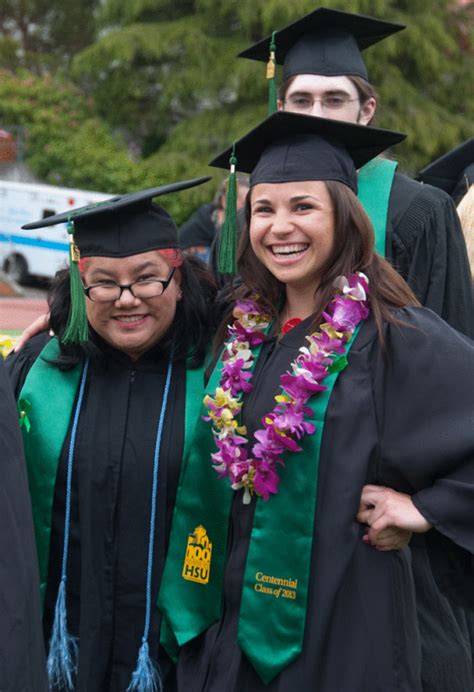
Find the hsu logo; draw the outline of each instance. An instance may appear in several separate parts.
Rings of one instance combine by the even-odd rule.
[[[182,577],[186,580],[192,581],[203,584],[207,584],[209,580],[212,546],[207,535],[206,529],[202,526],[197,526],[193,533],[189,534],[188,539],[185,559],[183,567]]]

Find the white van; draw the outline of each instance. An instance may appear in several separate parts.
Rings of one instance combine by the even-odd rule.
[[[0,181],[0,267],[15,280],[19,283],[23,283],[31,276],[51,279],[58,269],[68,265],[68,236],[65,224],[39,229],[26,231],[21,229],[22,225],[71,209],[107,199],[114,195],[31,183]]]

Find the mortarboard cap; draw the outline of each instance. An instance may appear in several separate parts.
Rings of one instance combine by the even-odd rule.
[[[309,180],[338,180],[357,191],[356,169],[389,147],[405,140],[405,135],[399,132],[317,117],[279,111],[268,116],[262,123],[235,142],[234,147],[226,150],[209,162],[212,167],[227,168],[233,149],[237,160],[236,170],[250,174],[250,186],[262,182],[274,183]]]
[[[361,51],[397,32],[404,29],[405,25],[381,20],[376,18],[321,7],[308,14],[243,51],[237,56],[260,61],[267,62],[269,55],[269,46],[274,42],[274,62],[283,66],[283,81],[296,74],[318,74],[327,76],[346,75],[360,76],[368,81],[368,74],[361,55]]]
[[[474,183],[474,137],[472,137],[454,149],[440,157],[424,168],[419,174],[418,178],[423,182],[441,189],[448,193],[457,202],[467,191],[470,185]]]
[[[212,167],[227,168],[231,164],[231,179],[236,170],[250,174],[250,187],[260,183],[279,183],[312,180],[332,180],[341,182],[357,193],[357,169],[383,151],[405,139],[402,133],[335,120],[280,111],[271,115],[210,162]],[[219,272],[231,274],[235,272],[235,224],[232,219],[229,225],[225,222],[220,247]]]
[[[83,287],[78,266],[81,257],[103,256],[120,258],[153,250],[179,247],[176,224],[170,215],[161,207],[152,202],[153,198],[193,187],[209,181],[211,177],[203,177],[195,179],[173,183],[137,192],[116,196],[101,202],[60,213],[22,226],[25,230],[52,226],[67,222],[70,235],[70,281],[71,305],[68,322],[62,339],[63,343],[80,343],[88,340],[88,327]]]
[[[73,222],[74,240],[80,252],[81,257],[99,256],[122,257],[158,249],[179,247],[178,237],[176,224],[166,210],[152,202],[154,198],[196,186],[209,181],[209,176],[195,179],[173,183],[141,191],[113,197],[104,201],[58,214],[24,225],[23,229],[31,229]]]

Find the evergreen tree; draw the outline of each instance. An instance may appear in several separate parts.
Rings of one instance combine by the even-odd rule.
[[[0,126],[20,135],[26,160],[37,177],[47,183],[117,193],[127,189],[140,187],[138,166],[131,163],[124,147],[112,134],[109,127],[95,115],[91,101],[86,98],[77,87],[59,78],[41,77],[26,71],[9,72],[4,70],[0,72]]]
[[[34,84],[33,93],[23,87],[25,76],[18,75],[18,93],[14,95],[13,76],[0,89],[0,117],[4,123],[29,125],[28,156],[36,172],[48,181],[118,192],[209,173],[206,161],[266,115],[265,64],[235,59],[238,51],[316,8],[313,0],[193,0],[87,0],[78,5],[70,0],[26,0],[18,5],[12,0],[0,0],[0,66],[13,67],[18,56],[38,55],[39,71],[46,71],[45,46],[53,46],[54,60],[67,68],[69,56],[79,50],[67,75],[76,81],[78,89],[66,82]],[[381,97],[376,124],[408,132],[408,141],[395,150],[403,169],[413,173],[472,134],[474,103],[471,83],[473,6],[462,7],[450,0],[327,0],[325,6],[407,23],[408,29],[364,51],[371,80]],[[215,183],[166,200],[178,220],[184,220],[198,203],[208,200],[222,177],[214,171]],[[94,9],[97,24],[90,28]],[[67,128],[68,118],[78,126]]]
[[[234,59],[236,54],[242,48],[314,9],[314,0],[200,0],[194,2],[162,0],[107,0],[100,17],[105,34],[75,59],[75,76],[90,89],[101,115],[139,145],[145,158],[154,152],[153,161],[166,167],[178,154],[202,163],[265,113],[266,91],[263,64]],[[471,85],[472,45],[462,31],[469,20],[466,9],[457,8],[451,0],[341,0],[327,0],[326,6],[400,21],[409,25],[407,30],[365,51],[370,76],[380,95],[378,125],[406,131],[410,140],[398,150],[406,167],[412,173],[439,153],[450,148],[470,134],[474,107]]]
[[[43,0],[0,0],[0,65],[4,68],[14,69],[19,66],[41,73],[49,72],[68,65],[71,57],[91,43],[95,36],[95,27],[94,12],[99,5],[100,0]]]

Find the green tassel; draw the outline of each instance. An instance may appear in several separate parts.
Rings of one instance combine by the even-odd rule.
[[[62,343],[83,343],[88,341],[88,325],[84,293],[78,265],[80,257],[79,251],[73,239],[74,227],[73,222],[68,221],[68,232],[70,236],[70,288],[71,302],[68,320],[64,334],[62,338]]]
[[[24,428],[27,434],[31,429],[31,425],[28,414],[31,410],[31,405],[30,401],[26,399],[20,398],[18,404],[19,420],[20,428]]]
[[[273,31],[270,46],[270,56],[267,65],[266,77],[268,82],[268,114],[271,114],[277,111],[277,91],[276,68],[275,56],[276,48],[276,32]]]
[[[229,160],[230,166],[230,172],[227,183],[227,188],[225,218],[222,229],[219,247],[218,264],[218,270],[220,274],[235,275],[237,271],[236,260],[237,237],[236,228],[237,198],[237,189],[236,168],[237,160],[235,154],[235,143]]]

